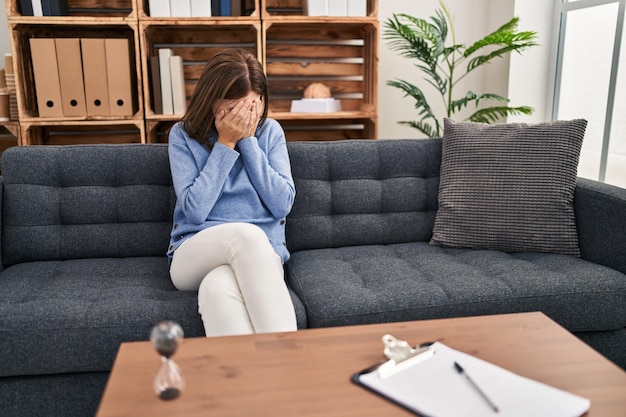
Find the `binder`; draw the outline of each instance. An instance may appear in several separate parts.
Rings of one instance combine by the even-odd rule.
[[[185,81],[184,74],[182,57],[178,56],[171,56],[169,59],[170,65],[172,88],[172,92],[173,110],[174,114],[181,115],[185,113],[187,108],[186,101]]]
[[[85,90],[84,86],[80,40],[79,38],[55,38],[55,44],[56,52],[62,103],[63,115],[66,117],[82,117],[86,116],[85,96]]]
[[[170,0],[149,0],[149,12],[151,17],[171,17],[170,8]]]
[[[162,114],[163,112],[162,104],[161,85],[160,77],[159,58],[158,56],[151,56],[150,59],[150,79],[152,98],[152,102],[153,110],[155,114]]]
[[[304,14],[310,16],[325,16],[329,15],[329,0],[303,0]]]
[[[173,105],[171,73],[169,59],[173,54],[171,48],[161,48],[158,50],[159,58],[159,62],[161,86],[162,104],[163,114],[174,114]]]
[[[367,16],[367,0],[347,0],[347,12],[348,16],[361,17]]]
[[[32,16],[34,15],[33,8],[33,4],[31,0],[20,0],[20,11],[22,16]]]
[[[69,15],[69,11],[68,4],[66,0],[41,0],[43,12],[43,16],[65,16]]]
[[[231,0],[231,5],[230,3],[231,11],[231,15],[234,16],[243,16],[242,4],[242,0]]]
[[[170,17],[191,17],[191,7],[190,0],[170,0]]]
[[[134,113],[133,98],[133,90],[131,82],[131,64],[129,42],[127,39],[123,39],[105,38],[105,44],[106,64],[109,101],[109,113],[113,116],[132,116]]]
[[[590,409],[590,400],[513,373],[495,365],[451,348],[439,342],[414,348],[403,346],[406,342],[399,341],[387,334],[383,339],[387,338],[385,351],[389,360],[352,375],[353,382],[390,401],[416,414],[432,417],[455,417],[492,416],[505,417],[517,416],[550,417],[580,417]]]
[[[31,51],[31,58],[39,113],[39,117],[62,117],[63,113],[56,53],[55,42],[53,38],[31,38],[29,42]]]
[[[86,112],[88,116],[105,116],[110,114],[109,106],[108,86],[106,60],[105,41],[103,38],[81,38],[81,44],[84,82],[85,88],[85,94]]]
[[[221,11],[221,0],[210,0],[211,2],[212,16],[222,16]]]
[[[42,1],[44,0],[32,0],[32,4],[33,14],[35,16],[43,16],[43,6]]]
[[[220,0],[220,16],[231,16],[231,0]]]
[[[191,17],[211,17],[212,15],[211,0],[191,0]]]
[[[348,12],[348,5],[347,0],[328,0],[328,16],[347,16]]]

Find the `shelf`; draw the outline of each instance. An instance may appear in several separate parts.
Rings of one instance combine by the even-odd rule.
[[[360,19],[377,19],[378,11],[377,4],[377,0],[362,0],[366,2],[366,16],[361,17],[349,16],[308,16],[304,13],[304,9],[303,5],[306,0],[264,0],[262,3],[262,20],[290,21],[300,21],[307,20],[328,21],[337,22],[345,19],[349,20]]]
[[[316,119],[284,120],[278,119],[284,130],[287,141],[328,141],[352,139],[376,139],[377,122],[377,118],[356,118],[352,119],[346,118],[339,119],[327,118]]]
[[[82,133],[88,143],[161,143],[167,140],[167,131],[182,115],[156,114],[152,95],[151,58],[158,55],[159,48],[171,48],[173,54],[183,57],[186,98],[191,97],[208,59],[216,53],[227,48],[237,47],[246,49],[258,57],[267,75],[270,98],[268,105],[269,116],[281,122],[289,140],[335,140],[353,138],[377,138],[378,45],[379,29],[377,0],[366,0],[365,16],[304,16],[303,0],[247,0],[246,10],[254,10],[245,16],[182,17],[150,17],[149,0],[68,0],[69,16],[22,16],[19,9],[20,0],[5,0],[15,69],[19,126],[13,128],[20,144],[77,143]],[[132,115],[114,116],[39,117],[30,46],[30,38],[128,38],[131,54],[131,73],[134,105]],[[334,113],[290,113],[291,101],[302,98],[307,85],[320,82],[329,87],[333,97],[341,101],[342,111]]]
[[[349,112],[363,112],[362,117],[371,117],[367,113],[375,115],[377,103],[378,22],[362,21],[346,23],[325,23],[313,22],[297,24],[273,21],[264,24],[265,56],[264,60],[271,94],[269,108],[272,114],[289,114],[289,119],[308,119],[316,117],[307,113],[288,113],[291,106],[291,100],[302,99],[305,88],[312,83],[322,83],[331,89],[331,96],[341,101],[342,110]]]
[[[135,103],[135,113],[131,116],[93,116],[45,118],[50,121],[105,120],[126,120],[143,118],[143,99],[137,81],[141,76],[137,63],[141,58],[137,47],[138,41],[137,25],[125,24],[106,24],[102,25],[86,24],[59,25],[46,23],[34,25],[23,23],[10,22],[9,26],[15,51],[14,58],[14,65],[16,69],[16,81],[20,121],[31,122],[40,120],[36,96],[36,89],[32,65],[32,60],[29,40],[33,38],[119,38],[128,40],[131,58],[131,63],[130,67],[132,92]]]
[[[258,22],[260,19],[260,0],[245,0],[245,4],[244,8],[247,10],[254,10],[248,14],[239,16],[221,16],[199,17],[150,17],[149,0],[137,0],[138,4],[138,15],[140,21],[161,20],[167,21],[171,24],[180,21],[194,21],[192,22],[218,21],[230,23],[240,20],[252,19]]]
[[[84,121],[66,122],[41,121],[33,122],[20,122],[22,138],[27,138],[27,142],[22,145],[54,145],[77,144],[120,143],[144,143],[145,129],[143,120],[138,120],[125,122],[115,121],[102,122],[97,124]]]
[[[145,116],[147,120],[170,120],[177,119],[181,115],[165,115],[155,113],[152,95],[152,82],[150,74],[150,57],[157,56],[159,48],[171,48],[174,55],[181,56],[183,60],[185,80],[186,98],[190,99],[207,60],[216,53],[227,48],[235,47],[247,49],[257,57],[261,57],[261,23],[257,20],[244,20],[228,23],[222,20],[211,22],[207,24],[200,24],[192,20],[182,21],[175,25],[161,20],[140,22],[142,36],[141,40],[142,56],[144,102],[146,103]]]
[[[119,23],[137,20],[137,12],[135,0],[68,0],[69,16],[22,16],[19,4],[19,0],[5,0],[8,21],[14,20],[18,20],[22,23],[35,24],[45,22],[46,24],[53,23],[92,23],[96,24]]]
[[[146,120],[146,131],[147,143],[168,143],[168,134],[169,130],[178,120],[165,120],[161,121],[155,120]]]

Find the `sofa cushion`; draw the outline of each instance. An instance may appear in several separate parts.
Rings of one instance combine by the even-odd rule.
[[[203,337],[204,330],[198,310],[196,292],[176,290],[169,277],[167,257],[110,258],[33,262],[17,264],[0,272],[0,280],[3,284],[0,298],[0,376],[48,374],[110,370],[121,342],[148,340],[152,326],[162,320],[173,320],[181,325],[187,337]],[[305,312],[297,297],[291,292],[299,327],[306,327]]]
[[[0,273],[3,288],[0,294],[0,360],[0,376],[110,370],[120,343],[125,341],[148,340],[152,326],[161,320],[170,319],[178,322],[184,329],[186,336],[202,336],[204,332],[197,308],[197,293],[177,291],[169,279],[167,257],[111,258],[21,263],[7,268]]]
[[[293,208],[287,219],[286,235],[289,251],[366,244],[380,244],[396,242],[425,241],[430,239],[437,206],[437,195],[441,154],[441,144],[439,139],[418,140],[367,140],[355,140],[324,142],[288,142],[288,148],[296,190],[296,196]]]
[[[314,327],[399,321],[531,311],[541,311],[571,331],[600,331],[624,328],[626,324],[626,274],[573,256],[545,253],[506,253],[497,251],[451,248],[429,245],[426,241],[402,244],[359,246],[330,249],[296,251],[286,265],[289,282],[306,307],[309,326]]]
[[[167,249],[174,205],[176,200],[172,185],[166,145],[123,144],[119,145],[28,146],[11,148],[2,154],[2,172],[4,177],[3,260],[5,266],[21,262],[101,257],[154,256],[164,255]]]
[[[586,120],[561,121],[533,124],[516,123],[491,125],[475,123],[460,123],[445,118],[439,202],[431,243],[445,246],[500,250],[510,252],[547,252],[580,256],[573,202],[579,156],[586,125]]]

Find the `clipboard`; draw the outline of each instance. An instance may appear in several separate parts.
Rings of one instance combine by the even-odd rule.
[[[512,417],[530,416],[537,417],[580,417],[590,409],[590,400],[514,373],[483,360],[453,349],[439,342],[412,347],[390,335],[385,335],[382,340],[385,345],[384,353],[388,360],[353,374],[351,378],[352,382],[393,403],[423,417],[474,417],[479,416]],[[454,363],[463,368],[461,373]]]

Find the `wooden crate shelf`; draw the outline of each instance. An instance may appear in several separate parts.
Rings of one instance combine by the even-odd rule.
[[[162,121],[154,120],[146,120],[146,131],[147,143],[168,143],[168,135],[170,128],[177,122],[174,120],[166,120]]]
[[[347,118],[335,119],[326,117],[326,118],[303,120],[282,120],[277,117],[285,131],[286,141],[326,141],[352,139],[376,139],[377,122],[375,118]]]
[[[48,24],[50,23],[34,25],[10,22],[9,24],[15,50],[14,57],[14,62],[16,77],[18,107],[21,121],[36,121],[40,119],[36,98],[36,89],[33,72],[29,40],[33,38],[121,38],[128,39],[131,57],[131,84],[134,88],[132,93],[135,104],[135,114],[131,116],[93,116],[45,118],[52,121],[139,119],[143,119],[143,99],[139,85],[137,81],[141,77],[137,63],[140,58],[139,50],[136,46],[138,42],[137,25],[117,24],[95,24],[87,23],[70,25]]]
[[[299,119],[304,125],[307,120],[375,118],[377,105],[378,23],[370,21],[361,21],[346,23],[309,22],[296,25],[280,21],[264,24],[265,63],[270,92],[270,114],[279,121],[291,120],[294,124]],[[312,83],[321,83],[330,88],[332,97],[340,100],[342,111],[330,114],[290,113],[291,101],[302,98],[305,88]]]
[[[312,19],[326,21],[337,22],[343,18],[340,16],[330,16],[326,17],[314,16],[305,16],[304,2],[307,0],[262,0],[262,18],[265,20],[283,20],[288,21],[293,20]],[[378,14],[377,0],[366,0],[366,16],[363,18],[376,18]],[[349,20],[356,19],[351,16]]]
[[[255,18],[255,20],[259,21],[261,0],[246,0],[242,3],[242,15],[236,16],[219,16],[183,18],[179,17],[170,17],[166,18],[160,17],[151,17],[149,7],[149,0],[137,0],[138,6],[138,12],[139,20],[146,20],[155,19],[169,21],[171,25],[174,22],[183,20],[204,21],[217,21],[219,20],[227,22],[231,22],[243,19]],[[249,10],[247,14],[243,12],[245,10]]]
[[[106,21],[116,22],[127,21],[136,21],[137,15],[136,0],[67,0],[69,12],[69,16],[23,16],[20,7],[20,0],[6,0],[7,19],[11,20],[13,18],[19,18],[23,23],[60,22],[91,22],[102,24]]]
[[[242,20],[236,23],[221,20],[213,21],[209,24],[199,24],[193,20],[180,21],[176,26],[160,20],[141,23],[143,62],[143,88],[146,106],[145,117],[150,120],[171,120],[178,119],[181,115],[166,115],[154,113],[154,101],[152,95],[152,80],[150,74],[150,57],[158,55],[158,48],[171,48],[174,54],[182,57],[184,65],[185,85],[187,100],[192,94],[208,59],[216,53],[228,48],[235,47],[247,49],[257,57],[261,57],[261,26],[259,21],[251,20]]]
[[[289,140],[330,140],[377,137],[378,42],[379,32],[377,0],[366,0],[366,16],[304,16],[303,0],[245,0],[246,16],[180,17],[150,17],[149,0],[68,0],[69,16],[21,16],[20,0],[5,0],[15,75],[19,121],[15,136],[19,144],[58,143],[75,143],[82,132],[90,143],[166,143],[168,130],[182,115],[155,114],[151,90],[150,58],[157,55],[160,48],[172,48],[173,54],[183,57],[186,96],[189,101],[207,60],[215,53],[226,48],[239,47],[247,49],[259,58],[268,77],[270,97],[269,115],[283,123]],[[127,38],[131,49],[131,75],[136,111],[130,116],[39,117],[30,49],[30,39],[35,37],[58,38]],[[290,113],[291,100],[302,98],[304,89],[313,82],[322,82],[330,88],[333,96],[341,101],[342,111],[330,114]]]
[[[118,121],[103,122],[99,124],[87,122],[50,122],[46,123],[38,122],[32,122],[20,123],[22,138],[28,138],[28,142],[22,143],[24,145],[56,145],[79,144],[113,144],[136,143],[145,143],[145,129],[143,120],[122,123]]]

